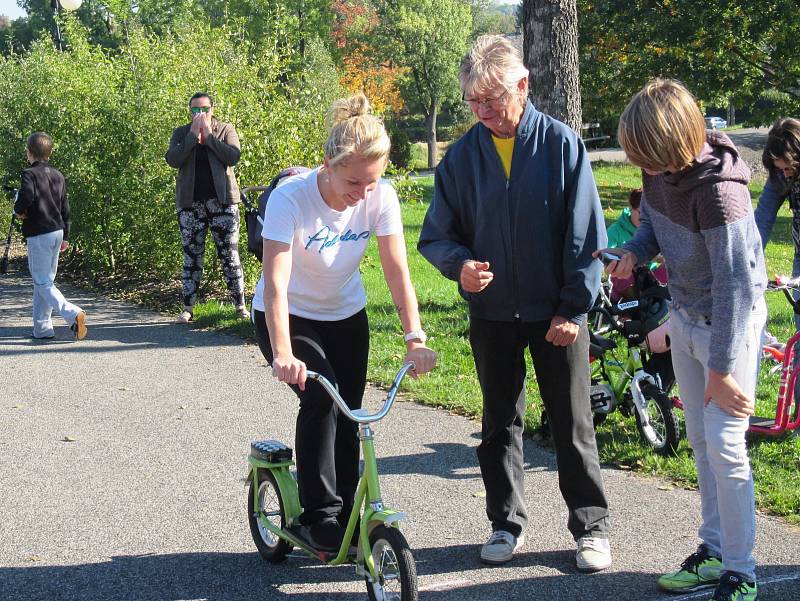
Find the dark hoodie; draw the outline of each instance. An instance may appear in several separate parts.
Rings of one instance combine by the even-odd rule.
[[[691,316],[711,321],[711,355],[707,366],[721,373],[731,373],[752,308],[762,295],[767,281],[761,241],[754,219],[748,184],[751,172],[726,134],[708,130],[706,143],[694,162],[679,172],[650,176],[643,173],[643,194],[640,226],[634,238],[623,246],[636,255],[640,263],[648,261],[661,251],[668,267],[670,290],[675,306],[684,308]]]

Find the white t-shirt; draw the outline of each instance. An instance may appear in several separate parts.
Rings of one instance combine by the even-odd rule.
[[[341,320],[353,315],[366,306],[366,295],[358,268],[372,235],[385,236],[403,232],[398,196],[389,182],[382,179],[376,188],[354,207],[348,207],[343,211],[337,211],[329,207],[322,198],[317,182],[318,169],[286,179],[272,193],[267,204],[262,237],[291,245],[292,265],[288,288],[288,313],[301,317],[323,321]],[[264,311],[263,295],[264,281],[262,272],[252,304],[256,310]]]

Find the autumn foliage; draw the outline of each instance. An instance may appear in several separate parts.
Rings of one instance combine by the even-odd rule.
[[[404,69],[377,60],[378,53],[372,48],[368,40],[369,31],[377,24],[377,15],[365,4],[348,0],[333,0],[332,9],[336,17],[333,33],[336,44],[343,52],[340,83],[350,92],[364,92],[379,113],[398,113],[404,108],[404,103],[399,91],[398,83]]]

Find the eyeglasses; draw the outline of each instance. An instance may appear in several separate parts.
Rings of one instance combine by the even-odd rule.
[[[474,98],[468,98],[462,94],[462,100],[468,104],[473,108],[477,108],[481,106],[490,106],[495,109],[505,107],[508,90],[505,90],[500,96],[493,98],[486,98],[482,99]]]
[[[193,114],[206,113],[210,111],[212,107],[208,106],[202,106],[198,107],[196,106],[190,108],[190,112]]]

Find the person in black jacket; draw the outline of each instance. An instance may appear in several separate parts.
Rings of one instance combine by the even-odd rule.
[[[53,310],[57,310],[73,331],[76,340],[82,340],[87,334],[86,313],[79,307],[67,301],[54,283],[60,252],[67,248],[70,228],[70,211],[63,174],[48,163],[53,147],[53,140],[46,132],[35,132],[28,137],[26,143],[26,155],[31,167],[23,172],[21,185],[14,207],[14,212],[22,221],[22,233],[26,237],[29,269],[34,284],[33,305],[33,337],[37,339],[54,339],[54,331],[51,317]]]
[[[482,562],[505,564],[523,544],[528,517],[525,501],[522,436],[525,407],[525,351],[531,354],[542,399],[550,419],[562,494],[569,510],[568,527],[577,544],[576,565],[582,571],[598,571],[611,566],[608,509],[601,476],[589,400],[588,332],[585,318],[598,292],[602,265],[592,257],[593,245],[607,242],[601,205],[584,145],[572,129],[535,109],[528,98],[528,72],[517,50],[503,36],[482,36],[461,63],[460,80],[463,96],[479,122],[451,146],[436,170],[433,198],[422,227],[417,249],[446,277],[459,283],[459,292],[469,302],[470,324],[469,337],[483,397],[482,441],[476,450],[486,491],[486,510],[493,532],[481,550]]]

